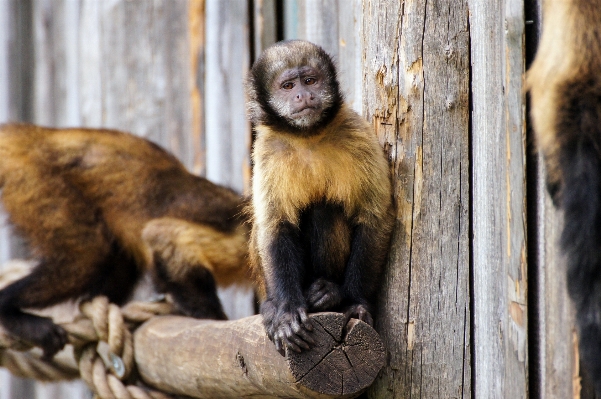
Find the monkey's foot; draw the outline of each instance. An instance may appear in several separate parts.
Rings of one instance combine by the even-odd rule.
[[[28,343],[43,348],[43,360],[51,360],[57,352],[64,348],[68,341],[67,332],[61,327],[55,324],[50,318],[37,316],[25,313],[19,312],[10,316],[2,317],[0,321],[9,333]]]
[[[323,311],[332,310],[339,306],[342,301],[342,293],[339,285],[323,278],[320,278],[313,283],[305,293],[305,297],[307,301],[310,311]]]
[[[264,323],[268,336],[274,343],[278,352],[284,356],[285,352],[284,347],[297,352],[310,349],[315,342],[309,333],[313,330],[313,326],[307,315],[307,309],[304,307],[298,307],[292,310],[288,304],[276,306],[272,300],[266,300],[261,306],[261,314],[263,315]]]
[[[357,319],[362,321],[373,327],[373,319],[366,305],[360,304],[356,304],[350,306],[346,308],[344,313],[347,324],[351,318]]]

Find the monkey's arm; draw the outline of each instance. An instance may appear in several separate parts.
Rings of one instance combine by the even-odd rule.
[[[313,327],[307,316],[307,304],[301,289],[301,282],[304,276],[305,265],[298,227],[289,222],[281,222],[274,231],[267,234],[258,233],[263,244],[262,262],[266,283],[267,297],[261,306],[261,311],[268,336],[275,344],[277,350],[282,352],[285,346],[300,353],[301,348],[308,349],[313,340],[308,333]]]

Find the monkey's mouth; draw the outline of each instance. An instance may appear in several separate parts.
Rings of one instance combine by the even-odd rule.
[[[307,106],[300,108],[291,114],[294,115],[292,116],[299,117],[304,116],[315,112],[316,110],[316,108],[312,106]]]

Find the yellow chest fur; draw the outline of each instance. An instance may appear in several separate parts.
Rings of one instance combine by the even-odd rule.
[[[351,141],[359,147],[359,151],[352,151],[339,141],[323,135],[308,138],[278,135],[263,137],[257,140],[254,154],[255,164],[255,176],[253,182],[253,199],[256,209],[262,210],[255,215],[259,220],[268,221],[287,220],[297,224],[299,211],[317,201],[324,200],[343,205],[350,217],[354,213],[358,204],[357,198],[363,198],[362,191],[371,184],[370,174],[378,175],[377,167],[371,168],[364,158],[365,152],[370,150],[370,143],[357,136]],[[362,157],[361,162],[354,158]]]

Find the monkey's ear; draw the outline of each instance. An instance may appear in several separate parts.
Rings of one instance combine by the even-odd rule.
[[[258,99],[257,86],[256,88],[257,82],[250,71],[245,81],[246,95],[246,108],[247,116],[253,126],[257,125],[259,121],[263,119],[263,111]]]

